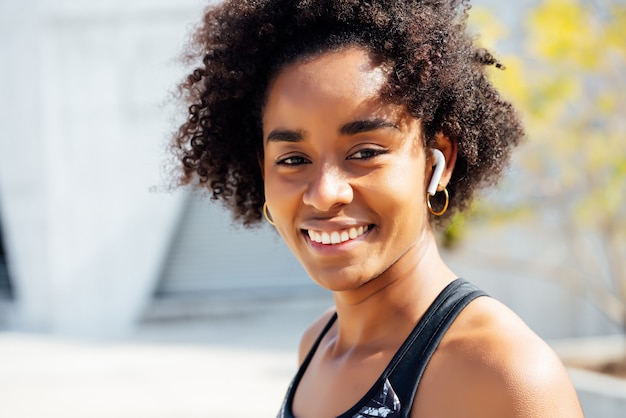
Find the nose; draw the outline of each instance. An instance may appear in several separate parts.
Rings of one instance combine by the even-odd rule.
[[[316,171],[314,178],[312,178],[304,194],[303,199],[304,203],[313,207],[320,211],[328,211],[335,207],[347,204],[351,202],[353,198],[353,190],[348,177],[338,167],[328,164],[320,166]]]

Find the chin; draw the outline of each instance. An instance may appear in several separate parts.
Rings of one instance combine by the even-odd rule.
[[[328,271],[321,272],[318,267],[313,271],[310,269],[306,269],[311,279],[319,286],[327,290],[334,292],[348,291],[357,289],[370,281],[372,276],[364,274],[361,270],[360,272],[352,271],[354,266],[350,266],[338,271],[336,270],[332,272]]]

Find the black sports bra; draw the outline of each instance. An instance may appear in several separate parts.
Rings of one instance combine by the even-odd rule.
[[[425,369],[438,345],[452,323],[463,309],[475,298],[488,295],[465,279],[458,279],[451,283],[439,294],[394,356],[382,374],[367,393],[351,408],[337,418],[359,418],[382,417],[392,418],[409,417],[416,391]],[[318,337],[290,385],[277,418],[294,418],[291,409],[296,389],[322,339],[337,319],[337,314],[335,313]]]

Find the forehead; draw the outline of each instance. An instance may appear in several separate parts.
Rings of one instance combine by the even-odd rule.
[[[334,81],[345,83],[345,87],[350,88],[357,92],[373,94],[378,92],[387,79],[386,70],[381,60],[376,58],[372,53],[361,47],[352,46],[335,51],[324,52],[300,58],[280,70],[276,76],[275,80],[302,82],[311,79]],[[329,94],[327,86],[329,82],[317,86],[319,90]]]
[[[295,106],[302,105],[304,101],[309,102],[314,102],[318,105],[336,105],[338,101],[365,102],[380,101],[382,88],[386,85],[388,74],[386,65],[366,49],[359,47],[347,47],[341,50],[319,53],[310,56],[302,57],[285,66],[278,72],[269,86],[267,93],[264,114],[277,106]]]

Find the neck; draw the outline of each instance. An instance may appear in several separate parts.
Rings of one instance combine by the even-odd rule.
[[[433,233],[429,230],[425,232],[421,239],[417,242],[391,266],[378,276],[356,290],[334,292],[334,298],[339,320],[339,330],[335,347],[338,353],[348,351],[358,347],[378,347],[403,341],[442,289],[457,277],[444,263],[439,254]]]

